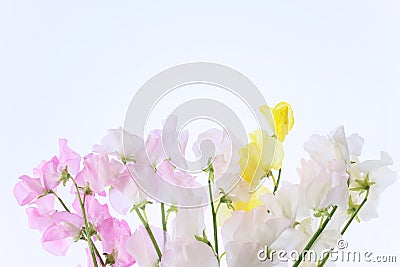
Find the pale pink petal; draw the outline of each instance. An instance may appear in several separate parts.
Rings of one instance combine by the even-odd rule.
[[[15,186],[13,191],[15,197],[17,201],[20,206],[23,206],[30,203],[45,191],[45,190],[41,184],[39,178],[31,178],[28,176],[24,175],[19,178],[20,180]]]
[[[120,221],[114,218],[108,218],[102,222],[102,223],[98,228],[98,232],[101,237],[102,241],[103,252],[108,254],[112,254],[115,261],[114,266],[132,266],[135,262],[134,258],[129,254],[126,248],[126,240],[130,237],[131,233],[130,229],[128,225],[124,220]]]
[[[46,228],[41,239],[43,247],[50,253],[54,255],[60,256],[64,256],[66,252],[70,246],[79,235],[80,232],[83,225],[83,219],[76,214],[71,213],[67,212],[57,212],[52,215],[53,222],[50,226]]]
[[[57,158],[58,157],[53,157],[50,161],[46,162],[42,165],[40,169],[41,175],[41,181],[46,190],[51,190],[58,186],[60,178],[61,178],[61,174],[57,169],[59,162]]]
[[[140,226],[127,240],[126,247],[128,251],[136,260],[139,266],[156,266],[158,262],[158,257],[156,251],[146,230],[144,226]],[[170,241],[168,236],[166,233],[166,240],[164,244],[164,231],[161,229],[155,227],[151,227],[151,229],[162,253],[167,250]]]
[[[68,170],[70,174],[75,175],[77,174],[80,168],[80,166],[81,156],[70,148],[69,148],[67,144],[69,142],[65,139],[59,139],[59,163],[58,170],[61,171],[67,166],[68,166]]]

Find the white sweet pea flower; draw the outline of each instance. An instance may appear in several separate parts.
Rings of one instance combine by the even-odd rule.
[[[315,256],[315,260],[318,260],[321,256],[323,251],[333,248],[341,237],[340,232],[340,223],[338,223],[343,221],[343,217],[340,215],[334,215],[322,233],[318,237],[310,249],[314,254],[309,257]],[[312,217],[308,217],[301,222],[297,227],[298,230],[302,237],[303,241],[298,247],[299,254],[303,250],[306,245],[311,239],[315,233],[318,227],[317,225],[318,221],[313,219]]]
[[[338,160],[342,160],[346,163],[348,168],[350,167],[350,160],[351,156],[359,156],[363,145],[364,141],[359,135],[355,134],[351,135],[350,137],[346,137],[345,132],[343,126],[339,126],[331,132],[328,136],[317,135],[317,134],[311,136],[308,141],[304,144],[304,148],[308,153],[312,159],[328,167],[332,161]]]
[[[93,152],[100,153],[100,154],[105,153],[116,156],[124,162],[128,162],[136,160],[135,157],[142,155],[144,150],[144,141],[139,137],[128,132],[121,127],[118,129],[109,129],[108,134],[101,140],[101,144],[93,145]]]
[[[262,261],[258,260],[258,252],[263,249],[267,248],[272,249],[284,249],[288,250],[293,247],[293,244],[297,245],[300,237],[293,233],[297,232],[290,226],[292,221],[282,216],[274,216],[268,213],[265,207],[260,206],[247,212],[239,210],[233,212],[231,217],[225,221],[221,231],[226,251],[226,260],[229,267],[250,266],[269,266],[277,264],[279,262],[271,262],[270,260]],[[281,242],[283,240],[288,242]]]
[[[302,160],[302,168],[298,170],[300,177],[300,185],[304,194],[306,207],[312,210],[321,210],[333,205],[337,205],[346,209],[349,196],[347,183],[348,177],[346,170],[346,166],[344,162],[338,160],[331,162],[329,169],[323,165],[311,160],[308,161]]]
[[[381,152],[381,160],[367,160],[361,163],[355,162],[352,164],[352,168],[350,173],[351,203],[353,203],[354,207],[349,207],[355,209],[362,202],[368,189],[369,191],[367,200],[364,205],[360,210],[358,214],[358,218],[363,221],[367,221],[378,217],[377,207],[379,203],[380,195],[389,186],[394,183],[397,177],[396,173],[387,167],[393,163],[389,154],[385,152]]]
[[[168,266],[180,267],[193,266],[197,267],[208,266],[218,266],[218,261],[211,247],[203,242],[196,240],[195,236],[203,237],[203,231],[205,230],[204,215],[203,208],[196,208],[194,209],[179,209],[172,223],[172,240],[169,244],[170,249],[164,254],[160,265],[161,267]]]
[[[283,216],[289,219],[293,225],[297,218],[306,216],[307,211],[304,206],[304,195],[303,188],[298,185],[286,183],[283,183],[281,188],[277,191],[275,195],[271,193],[268,193],[261,196],[260,199],[264,204],[267,209],[272,215],[277,216]]]
[[[187,240],[178,240],[171,243],[170,248],[163,256],[160,265],[162,267],[202,267],[206,266],[215,267],[219,266],[218,264],[218,260],[209,246],[202,242],[194,240],[189,241]]]
[[[204,221],[204,213],[203,208],[195,208],[187,209],[183,208],[179,209],[172,223],[172,236],[173,240],[182,239],[191,240],[195,240],[195,235],[201,236],[203,231],[206,227]]]

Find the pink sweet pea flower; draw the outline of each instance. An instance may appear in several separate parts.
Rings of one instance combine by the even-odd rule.
[[[29,204],[47,191],[54,190],[59,184],[62,173],[66,166],[68,166],[68,171],[74,175],[79,171],[80,163],[80,155],[70,149],[67,145],[67,139],[60,139],[60,152],[59,159],[55,156],[48,161],[42,161],[37,168],[33,170],[34,177],[32,178],[26,175],[20,176],[20,182],[18,182],[14,188],[14,195],[19,205],[23,206]]]
[[[168,161],[166,160],[161,163],[157,168],[157,173],[160,177],[177,186],[186,187],[196,187],[200,185],[195,181],[195,177],[194,177],[189,174],[175,170],[173,165]]]
[[[84,204],[87,217],[88,221],[92,223],[96,230],[98,226],[100,226],[103,221],[109,218],[111,218],[107,204],[101,205],[99,201],[91,195],[87,195],[86,200]],[[72,206],[77,213],[77,214],[82,217],[82,212],[79,201],[77,196]]]
[[[68,166],[68,170],[70,174],[75,175],[77,174],[80,168],[80,166],[81,156],[70,148],[69,148],[67,144],[69,142],[65,139],[59,139],[59,161],[58,170],[61,172],[67,166]]]
[[[140,226],[128,239],[126,243],[126,247],[128,252],[135,258],[139,266],[157,266],[158,262],[158,257],[156,251],[146,230],[144,226]],[[153,233],[157,243],[162,253],[167,250],[169,245],[170,239],[169,235],[166,235],[166,241],[164,245],[164,234],[165,232],[161,229],[154,227],[150,227]]]
[[[59,256],[64,256],[70,246],[80,235],[81,230],[84,224],[82,217],[76,214],[67,212],[56,212],[52,216],[53,223],[44,231],[41,241],[43,246],[45,250],[54,255]]]
[[[100,153],[106,153],[110,155],[114,155],[123,161],[127,161],[127,162],[135,160],[135,156],[141,155],[144,148],[144,141],[139,137],[129,133],[120,127],[119,129],[112,129],[108,130],[108,134],[101,141],[101,145],[93,145],[93,152]]]
[[[112,188],[109,193],[109,197],[110,203],[114,210],[121,214],[125,215],[129,210],[135,203],[140,203],[146,200],[146,195],[141,190],[132,178],[130,174],[126,168],[125,171],[120,174],[114,178],[111,182]]]
[[[20,180],[16,185],[14,188],[14,195],[17,201],[20,206],[24,206],[30,203],[40,195],[44,193],[45,190],[41,184],[39,178],[32,178],[26,175],[24,175],[19,178]]]
[[[37,168],[33,169],[34,178],[24,175],[19,178],[21,182],[18,182],[14,188],[14,195],[19,205],[22,206],[32,203],[38,197],[44,193],[49,190],[53,190],[57,186],[59,182],[60,175],[57,171],[58,160],[57,157],[53,157],[50,161],[42,161]]]
[[[162,130],[158,129],[151,131],[146,139],[144,156],[145,154],[147,156],[146,160],[153,166],[155,167],[162,162],[167,159],[174,163],[177,166],[182,167],[186,167],[187,163],[185,157],[184,157],[189,136],[189,132],[187,130],[180,132],[177,131],[177,116],[169,116],[165,121]]]
[[[120,221],[114,218],[108,218],[102,222],[102,224],[98,228],[98,232],[102,240],[103,253],[107,253],[106,259],[107,257],[114,264],[111,266],[120,267],[126,267],[131,266],[135,263],[135,259],[129,254],[126,248],[126,243],[127,239],[131,236],[131,232],[129,227],[127,223],[123,220]]]
[[[45,190],[53,190],[54,188],[58,186],[61,175],[62,174],[58,171],[59,161],[55,155],[50,161],[42,161],[37,168],[36,167],[33,171],[34,176],[40,177],[40,179],[41,183]]]
[[[53,223],[52,215],[56,212],[54,209],[55,196],[51,194],[37,199],[34,203],[37,207],[30,207],[26,209],[26,213],[28,217],[28,223],[30,228],[39,230],[42,234],[47,227]]]
[[[96,193],[100,193],[103,192],[105,187],[109,184],[109,180],[113,177],[112,171],[108,155],[106,154],[94,155],[92,153],[84,157],[84,168],[80,171],[76,177],[76,181],[80,186],[84,187],[87,183],[91,190]]]

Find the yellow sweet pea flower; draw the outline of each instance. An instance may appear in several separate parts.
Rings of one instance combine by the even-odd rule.
[[[249,200],[245,202],[246,201],[234,201],[232,204],[236,211],[237,210],[243,210],[247,212],[259,206],[261,206],[265,204],[260,200],[260,196],[261,196],[267,193],[271,193],[269,189],[267,187],[263,186],[262,186],[256,190],[251,196]]]
[[[294,123],[293,111],[291,105],[285,102],[280,102],[272,109],[267,106],[261,106],[260,111],[266,118],[268,122],[273,129],[276,136],[282,143],[289,132],[292,128]],[[271,112],[273,117],[271,119]]]
[[[232,205],[235,210],[243,210],[247,212],[259,206],[265,205],[260,199],[260,196],[272,192],[268,188],[264,186],[260,186],[255,192],[251,193],[248,192],[248,186],[247,182],[243,182],[245,183],[240,185],[245,187],[240,190],[240,197],[237,196],[232,198],[233,200]],[[222,226],[226,219],[230,217],[233,211],[233,210],[229,208],[225,205],[221,205],[217,214],[218,218],[218,223]]]
[[[281,168],[283,157],[283,146],[281,142],[275,138],[270,136],[266,130],[257,130],[250,134],[250,143],[241,149],[239,151],[239,164],[241,168],[243,178],[250,186],[250,190],[255,190],[259,184],[260,179],[267,176],[271,169],[272,168],[277,170]]]

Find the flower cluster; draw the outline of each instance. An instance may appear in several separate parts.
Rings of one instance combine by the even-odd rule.
[[[94,146],[91,153],[83,157],[69,147],[66,139],[59,139],[59,155],[40,163],[33,171],[33,176],[22,175],[14,189],[14,195],[19,205],[26,206],[29,226],[42,234],[41,242],[44,249],[53,255],[64,256],[74,242],[86,242],[87,266],[218,266],[225,265],[233,267],[252,266],[323,266],[327,260],[329,251],[344,234],[354,221],[367,221],[378,216],[377,209],[380,195],[396,178],[396,173],[387,167],[393,163],[388,153],[381,152],[381,159],[361,161],[360,157],[364,141],[358,134],[347,136],[341,125],[327,135],[312,135],[303,146],[310,157],[301,161],[298,184],[280,181],[283,176],[284,141],[294,123],[293,111],[289,104],[282,102],[272,108],[265,106],[259,108],[273,131],[257,130],[250,134],[249,143],[241,145],[240,151],[231,151],[228,137],[223,130],[212,129],[200,134],[192,148],[194,155],[200,155],[200,145],[203,140],[211,140],[215,147],[215,156],[204,169],[204,174],[208,177],[209,205],[195,208],[182,208],[187,200],[196,197],[193,191],[201,185],[202,176],[195,176],[176,167],[173,163],[185,164],[179,156],[187,150],[188,132],[177,133],[175,129],[152,130],[145,141],[121,128],[109,131],[100,144]],[[214,185],[226,172],[238,181],[228,193]],[[275,250],[298,251],[299,259],[283,261],[270,256]],[[159,223],[150,222],[146,210],[160,206],[161,218]],[[179,142],[180,151],[167,157],[164,152],[165,144]],[[315,262],[304,258],[311,249],[319,255]],[[136,226],[130,218],[136,215],[141,224]],[[164,190],[166,183],[174,186],[176,190]],[[150,194],[139,185],[143,183],[152,190]],[[266,258],[262,260],[257,256],[265,249]],[[235,161],[234,168],[227,169],[231,160]],[[156,199],[151,197],[155,191],[162,198]],[[271,188],[262,183],[269,179]],[[217,198],[213,198],[215,190],[219,190]],[[169,203],[163,203],[159,199],[168,199]]]

